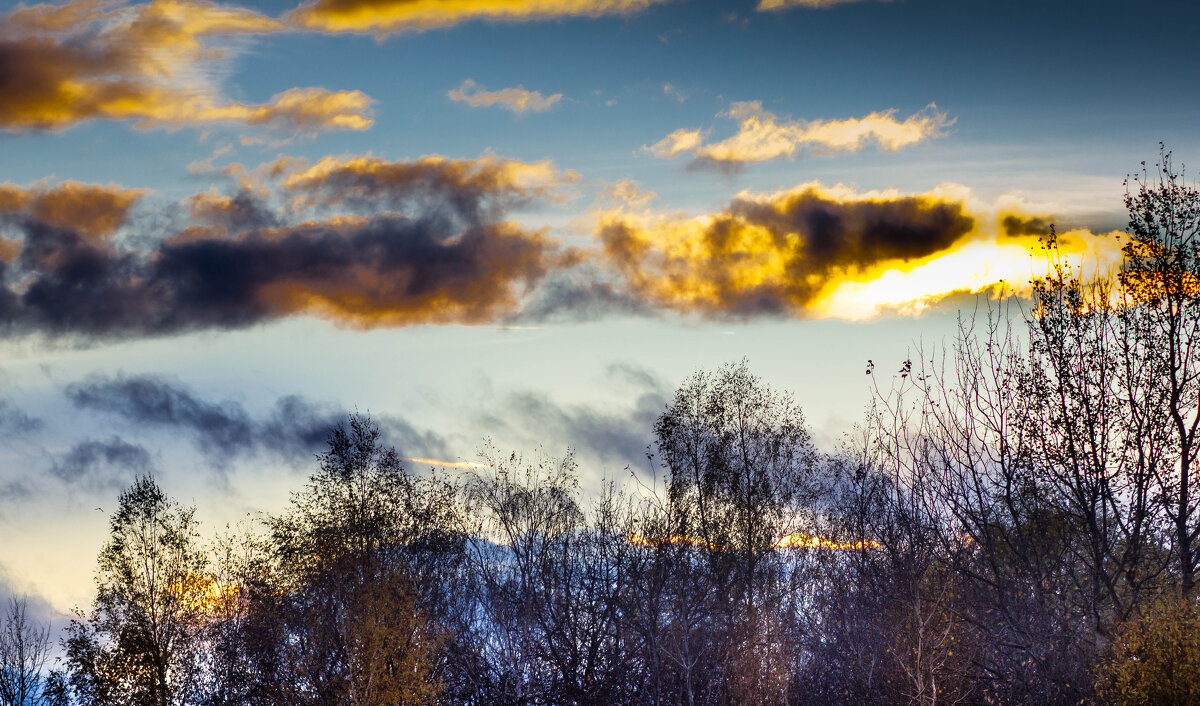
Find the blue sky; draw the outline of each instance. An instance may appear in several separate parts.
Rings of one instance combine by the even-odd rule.
[[[822,445],[833,446],[870,401],[864,361],[897,366],[912,345],[937,347],[1000,277],[1020,290],[1038,268],[1035,225],[1006,236],[1002,216],[1073,232],[1069,254],[1086,267],[1111,264],[1122,216],[1123,177],[1166,143],[1184,163],[1199,152],[1194,3],[1091,4],[914,0],[808,3],[762,12],[755,1],[515,0],[507,21],[480,19],[466,0],[428,29],[387,23],[409,6],[398,0],[327,0],[307,6],[309,18],[357,7],[357,32],[301,26],[294,4],[75,2],[0,8],[0,416],[1,580],[65,610],[88,599],[91,568],[116,491],[146,470],[214,525],[280,507],[311,467],[312,438],[284,428],[312,430],[354,408],[380,417],[405,456],[455,463],[474,463],[485,439],[504,450],[576,451],[590,479],[643,472],[653,416],[684,376],[744,357],[769,384],[794,393]],[[841,225],[818,233],[828,213]]]

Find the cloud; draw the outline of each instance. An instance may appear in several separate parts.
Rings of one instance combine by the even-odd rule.
[[[632,464],[645,458],[648,444],[653,440],[653,424],[665,406],[665,397],[658,393],[644,393],[637,398],[632,409],[624,413],[614,413],[601,410],[589,405],[559,405],[544,393],[522,392],[511,395],[506,402],[507,408],[530,433],[540,433],[543,438],[555,439],[572,448],[602,461]]]
[[[1014,237],[1030,235],[1037,236],[1044,236],[1049,234],[1053,226],[1049,218],[1038,216],[1028,217],[1017,214],[1009,214],[1002,217],[1001,224],[1006,235]]]
[[[7,618],[12,600],[24,601],[25,615],[32,627],[39,628],[49,627],[62,628],[64,615],[55,609],[53,605],[31,585],[19,579],[4,565],[0,563],[0,614]],[[52,633],[52,641],[57,632]]]
[[[327,32],[374,33],[378,35],[397,32],[426,30],[471,21],[512,22],[547,20],[575,17],[597,17],[609,15],[628,15],[668,0],[507,0],[501,3],[494,0],[448,0],[426,1],[400,0],[316,0],[302,5],[287,17],[292,25],[306,29]]]
[[[278,227],[284,224],[279,216],[270,209],[261,196],[248,190],[244,189],[232,196],[220,194],[214,190],[192,196],[187,201],[192,218],[197,221],[223,228],[228,232]]]
[[[1024,234],[1012,234],[1011,214],[993,218],[994,211],[973,202],[965,189],[948,185],[926,194],[906,195],[895,191],[859,193],[840,185],[828,188],[813,182],[773,194],[742,193],[720,212],[693,217],[622,206],[596,212],[596,233],[609,267],[619,275],[624,289],[644,300],[652,310],[664,310],[711,319],[734,319],[757,316],[868,318],[886,311],[914,314],[955,294],[985,291],[1002,284],[1014,292],[1028,291],[1028,282],[1038,274],[1030,257],[1039,240],[1026,224]],[[1120,242],[1114,237],[1075,229],[1063,240],[1064,254],[1083,257],[1102,271],[1120,261]],[[1045,223],[1033,216],[1021,217],[1020,224]]]
[[[618,270],[628,286],[658,306],[687,313],[724,316],[802,312],[810,306],[824,287],[842,272],[886,260],[917,258],[946,249],[973,230],[975,223],[962,204],[916,196],[873,199],[848,197],[813,184],[760,198],[743,193],[723,212],[697,218],[640,216],[618,210],[601,214],[598,234],[607,260]]]
[[[689,98],[689,94],[683,91],[669,82],[668,82],[663,85],[662,89],[664,96],[669,97],[680,103],[684,103]]]
[[[521,162],[488,155],[472,161],[435,156],[392,162],[368,155],[323,158],[315,163],[285,158],[250,169],[234,164],[224,170],[237,185],[232,194],[204,191],[158,218],[139,219],[138,225],[172,223],[166,233],[116,232],[139,193],[112,186],[0,187],[5,234],[18,234],[0,260],[0,336],[34,335],[77,343],[249,327],[293,316],[321,317],[340,326],[366,329],[426,324],[501,324],[588,319],[617,314],[678,314],[719,319],[753,316],[831,316],[861,318],[886,310],[914,313],[957,292],[980,292],[1001,282],[1024,285],[1033,275],[1029,255],[1050,222],[1015,203],[971,204],[968,190],[950,185],[926,194],[868,193],[811,183],[773,194],[740,194],[722,211],[696,216],[653,211],[654,195],[625,180],[610,187],[574,226],[594,229],[594,247],[565,247],[542,230],[508,220],[512,210],[559,200],[579,176],[544,162]],[[1079,231],[1063,233],[1059,245],[1109,266],[1120,258],[1116,241]],[[61,192],[72,207],[41,213],[35,204]],[[110,206],[88,211],[83,193]]]
[[[629,388],[633,391],[633,406],[623,410],[608,410],[592,404],[562,405],[545,393],[527,390],[509,393],[500,398],[498,406],[479,415],[478,422],[492,433],[515,428],[537,442],[570,447],[580,454],[604,462],[635,466],[645,460],[648,446],[652,443],[654,423],[665,409],[669,388],[650,371],[619,362],[609,367],[607,372],[610,383]]]
[[[489,91],[472,80],[468,78],[458,88],[450,90],[446,95],[453,101],[465,103],[472,108],[487,107],[499,107],[519,115],[529,112],[545,112],[554,107],[564,97],[560,92],[546,97],[538,91],[529,91],[520,86],[493,91]]]
[[[293,315],[321,316],[342,325],[368,328],[430,323],[478,323],[494,321],[517,306],[521,293],[537,282],[557,261],[556,249],[545,235],[505,223],[483,225],[460,232],[436,217],[417,220],[387,214],[357,224],[320,223],[267,231],[249,231],[234,238],[200,237],[165,242],[150,253],[98,248],[71,232],[35,224],[26,227],[23,249],[0,297],[0,319],[7,334],[38,333],[89,339],[166,334],[208,328],[237,329]]]
[[[39,334],[88,340],[160,335],[203,329],[237,329],[296,315],[323,317],[339,325],[364,328],[453,323],[491,323],[506,318],[547,273],[572,262],[577,255],[562,248],[545,233],[505,220],[506,209],[554,197],[554,188],[575,178],[544,163],[525,163],[491,157],[468,161],[429,157],[409,162],[392,162],[366,157],[322,160],[311,167],[297,162],[269,165],[281,182],[280,195],[289,198],[288,218],[304,217],[303,208],[356,207],[372,215],[337,214],[288,224],[269,204],[272,194],[242,190],[233,197],[208,192],[188,200],[189,212],[200,222],[165,236],[130,240],[143,248],[90,239],[73,229],[26,214],[11,220],[21,235],[19,254],[10,262],[0,261],[0,333],[11,335]]]
[[[44,420],[30,415],[7,400],[0,398],[0,432],[6,435],[21,436],[40,430],[45,426]]]
[[[794,7],[811,8],[824,8],[842,4],[846,4],[861,1],[859,0],[760,0],[756,9],[760,12],[786,10]]]
[[[765,111],[759,101],[733,103],[722,115],[739,122],[737,134],[718,142],[703,144],[708,132],[697,129],[678,129],[658,142],[641,149],[660,158],[669,159],[684,155],[691,155],[697,163],[729,168],[786,157],[797,157],[813,153],[853,152],[873,143],[885,151],[895,151],[942,135],[953,122],[933,104],[901,121],[895,118],[895,110],[872,113],[864,117],[841,120],[781,121],[772,113]]]
[[[213,466],[223,468],[233,461],[263,453],[274,455],[294,463],[305,462],[324,449],[331,430],[347,418],[347,411],[336,406],[292,395],[279,398],[268,414],[255,418],[241,404],[232,400],[214,401],[205,400],[183,385],[155,376],[93,376],[65,387],[64,393],[76,408],[115,416],[140,428],[149,427],[174,430],[187,435]],[[389,443],[398,446],[402,453],[444,457],[449,455],[444,440],[431,432],[420,432],[402,419],[386,416],[375,418]]]
[[[75,443],[69,451],[54,462],[50,470],[52,475],[69,485],[83,484],[94,489],[118,489],[128,485],[134,477],[152,472],[155,466],[148,451],[142,446],[130,443],[115,435],[106,440],[86,439]]]
[[[284,31],[287,27],[278,20],[244,9],[195,0],[157,0],[144,4],[91,0],[78,0],[62,5],[19,6],[0,19],[0,131],[58,130],[92,119],[135,120],[138,128],[167,127],[233,122],[303,133],[340,129],[365,130],[373,124],[370,114],[371,99],[359,91],[331,91],[321,88],[292,88],[276,94],[267,103],[251,104],[229,101],[221,95],[216,82],[223,61],[237,49],[229,42],[236,38]]]
[[[310,166],[292,159],[271,165],[271,171],[281,176],[282,190],[295,196],[291,203],[302,208],[317,206],[348,206],[374,212],[381,208],[403,209],[415,203],[441,203],[452,209],[454,213],[472,223],[497,218],[503,210],[525,205],[536,199],[553,199],[557,189],[578,179],[578,175],[571,171],[561,172],[546,161],[531,163],[489,156],[471,160],[453,160],[434,155],[403,161],[387,161],[367,155],[360,157],[327,157]]]
[[[0,184],[0,218],[16,215],[25,215],[51,226],[73,230],[89,241],[97,242],[112,236],[126,221],[132,207],[146,194],[146,190],[124,189],[116,185],[100,186],[68,181],[54,186],[25,189],[9,184]]]

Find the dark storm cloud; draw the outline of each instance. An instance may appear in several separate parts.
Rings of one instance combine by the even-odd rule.
[[[272,454],[294,463],[303,463],[324,449],[330,431],[347,418],[348,412],[334,405],[320,403],[293,395],[279,398],[269,413],[256,419],[238,401],[206,401],[186,387],[156,376],[92,376],[81,382],[68,385],[64,392],[76,408],[113,415],[133,424],[146,427],[175,430],[185,433],[212,465],[222,468],[234,460],[262,453]],[[374,418],[384,433],[387,443],[397,446],[404,456],[447,456],[445,441],[435,434],[419,431],[402,419],[385,416]]]

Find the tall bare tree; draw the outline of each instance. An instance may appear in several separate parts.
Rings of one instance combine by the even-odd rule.
[[[7,706],[40,706],[50,702],[46,693],[46,676],[43,672],[48,664],[51,625],[37,623],[28,613],[26,598],[10,597],[4,613],[0,620],[0,704]]]

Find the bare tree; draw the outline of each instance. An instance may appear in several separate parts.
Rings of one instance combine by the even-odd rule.
[[[39,706],[49,702],[45,693],[45,670],[49,654],[50,624],[38,624],[28,615],[26,598],[10,597],[6,611],[0,623],[0,704],[7,706]]]
[[[609,485],[589,507],[583,505],[573,458],[528,463],[514,455],[502,460],[490,454],[488,472],[475,473],[466,488],[474,514],[481,519],[480,532],[472,547],[472,571],[479,593],[475,636],[491,672],[491,702],[565,704],[636,702],[644,700],[636,654],[628,649],[633,637],[625,617],[631,603],[643,597],[633,593],[630,563],[639,552],[629,541],[631,519],[626,501]]]
[[[1138,448],[1145,460],[1140,471],[1153,479],[1156,492],[1149,494],[1168,522],[1180,589],[1185,597],[1194,590],[1200,558],[1200,494],[1196,487],[1200,458],[1200,191],[1186,183],[1184,170],[1173,165],[1170,153],[1160,147],[1160,160],[1153,175],[1143,166],[1142,174],[1127,182],[1126,204],[1130,217],[1128,228],[1131,237],[1124,247],[1124,264],[1120,277],[1120,340],[1129,378],[1127,384],[1128,412],[1144,438]]]

